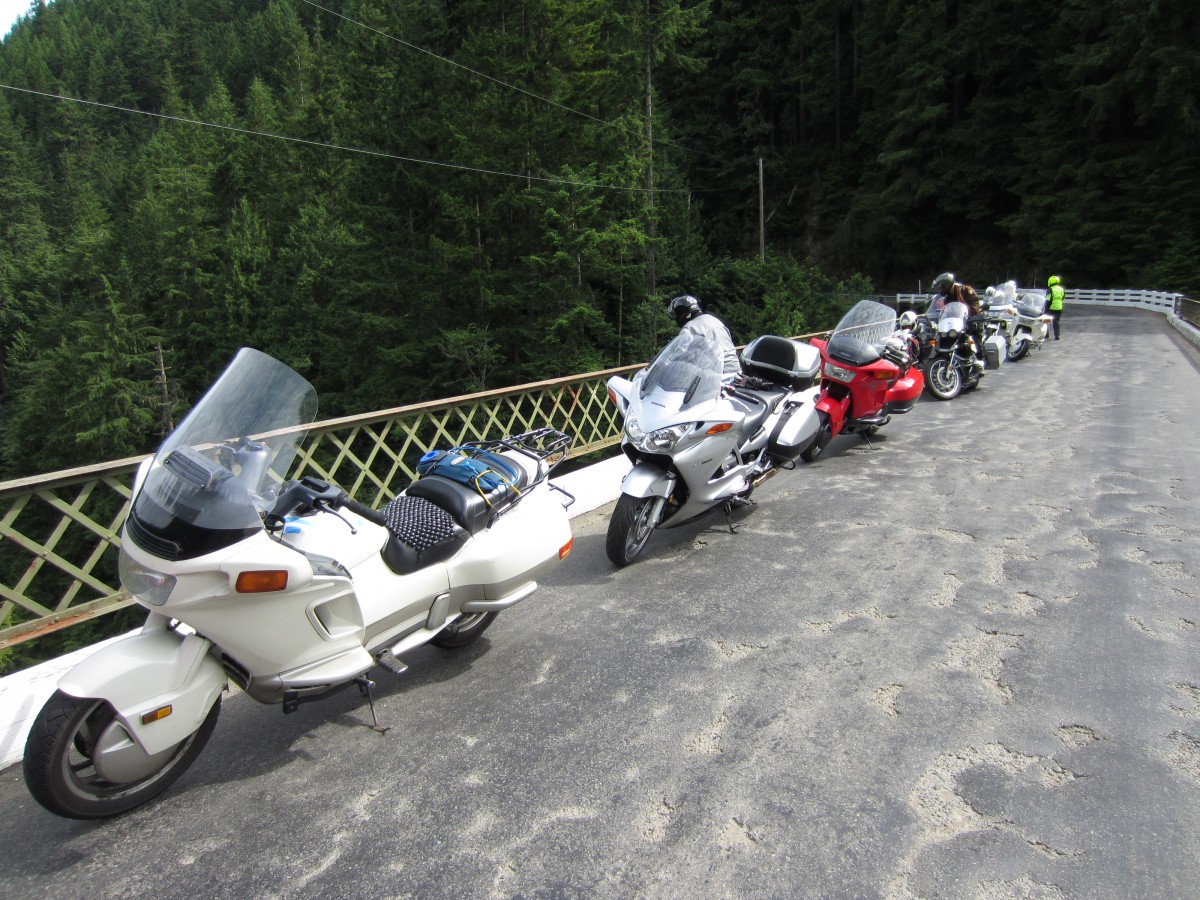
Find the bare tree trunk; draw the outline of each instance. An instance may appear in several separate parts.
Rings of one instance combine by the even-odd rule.
[[[646,118],[647,172],[647,202],[648,208],[647,235],[648,239],[647,264],[648,291],[651,297],[656,293],[656,270],[655,241],[656,237],[653,157],[652,92],[652,58],[651,5],[650,0],[646,0],[645,8],[646,16],[645,98]]]

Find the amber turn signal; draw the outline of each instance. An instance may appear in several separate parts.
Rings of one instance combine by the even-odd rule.
[[[720,423],[711,427],[707,430],[706,435],[713,435],[722,433],[729,430],[733,427],[732,423]]]
[[[141,716],[141,721],[144,726],[167,717],[172,714],[173,708],[171,705],[167,705],[146,713]]]
[[[284,570],[269,570],[265,571],[248,571],[240,573],[236,579],[235,588],[238,593],[258,593],[280,591],[286,589],[288,581],[288,572]]]
[[[559,559],[561,560],[566,558],[570,553],[573,547],[573,536],[568,542],[561,547],[559,551]]]

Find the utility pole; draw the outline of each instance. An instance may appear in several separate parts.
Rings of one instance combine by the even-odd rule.
[[[763,157],[758,157],[758,172],[759,176],[758,191],[759,225],[760,261],[765,261],[765,246],[764,191],[764,176]]]
[[[646,22],[645,69],[645,94],[647,169],[647,209],[648,217],[647,226],[648,242],[647,247],[648,283],[649,295],[653,297],[657,289],[656,280],[655,229],[655,205],[654,194],[652,104],[652,57],[653,53],[651,7],[650,0],[646,0],[645,5]]]

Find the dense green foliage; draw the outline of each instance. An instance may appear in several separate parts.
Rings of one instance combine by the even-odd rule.
[[[805,0],[785,5],[758,0],[337,0],[334,15],[305,0],[56,0],[18,23],[0,52],[0,251],[0,402],[4,411],[1,477],[143,453],[243,344],[257,346],[297,367],[317,385],[328,416],[646,359],[668,334],[663,301],[682,288],[699,294],[743,342],[763,330],[795,332],[829,325],[839,296],[874,284],[908,291],[945,268],[981,285],[1011,276],[1028,283],[1055,269],[1071,284],[1196,290],[1200,34],[1185,2],[968,2],[964,0]],[[759,258],[758,159],[764,167],[767,256]]]

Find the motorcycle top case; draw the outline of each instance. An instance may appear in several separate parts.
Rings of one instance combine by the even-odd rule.
[[[806,390],[812,386],[819,370],[821,358],[818,350],[808,344],[772,335],[764,335],[757,338],[745,347],[742,354],[743,369],[749,374],[785,386],[794,391]]]

